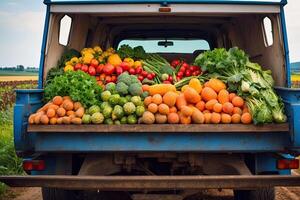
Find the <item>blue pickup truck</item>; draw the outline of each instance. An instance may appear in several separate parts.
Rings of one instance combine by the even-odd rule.
[[[256,199],[267,200],[275,198],[274,186],[300,186],[300,176],[291,175],[291,170],[299,167],[298,157],[300,150],[300,90],[291,88],[289,54],[284,9],[287,0],[99,0],[44,0],[47,7],[39,71],[39,89],[31,90],[18,90],[14,110],[14,138],[17,154],[23,158],[23,165],[29,175],[23,176],[1,176],[0,180],[11,186],[20,187],[42,187],[44,200],[86,199],[189,199],[202,189],[233,189],[235,198],[239,200]],[[48,71],[54,66],[66,48],[79,50],[87,46],[99,45],[105,48],[111,47],[118,48],[121,44],[142,45],[146,51],[159,53],[169,60],[180,56],[191,62],[202,51],[221,47],[228,48],[237,46],[245,50],[252,60],[271,70],[276,84],[277,93],[283,98],[288,119],[286,123],[279,124],[251,125],[227,124],[213,125],[136,125],[51,125],[47,126],[28,125],[28,116],[42,106],[43,89]],[[158,45],[159,40],[172,41],[172,48],[164,48]]]

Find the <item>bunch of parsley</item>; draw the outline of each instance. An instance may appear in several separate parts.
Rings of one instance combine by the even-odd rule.
[[[70,96],[73,101],[78,101],[82,103],[86,107],[90,107],[90,106],[99,104],[100,97],[102,89],[97,83],[96,79],[85,73],[79,70],[80,71],[68,71],[61,75],[55,77],[50,83],[46,85],[44,92],[44,100],[49,101],[55,96]]]

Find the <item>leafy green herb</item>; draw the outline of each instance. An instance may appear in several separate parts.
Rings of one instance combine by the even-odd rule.
[[[80,71],[68,71],[61,75],[55,77],[50,83],[46,85],[45,90],[44,96],[44,100],[47,101],[51,100],[55,96],[71,96],[72,100],[81,102],[85,107],[90,107],[90,106],[99,104],[100,97],[102,89],[97,83],[96,79],[85,73],[79,70]]]

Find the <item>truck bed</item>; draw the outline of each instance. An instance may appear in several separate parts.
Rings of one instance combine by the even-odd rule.
[[[289,123],[282,124],[269,124],[261,126],[252,125],[232,124],[228,125],[224,124],[214,125],[210,124],[192,125],[157,125],[159,124],[151,125],[53,125],[28,125],[27,134],[33,136],[35,140],[34,148],[36,152],[84,152],[88,153],[93,152],[159,152],[163,151],[172,152],[249,152],[284,152],[290,144]]]

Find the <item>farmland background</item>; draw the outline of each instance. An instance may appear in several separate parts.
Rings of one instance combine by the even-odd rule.
[[[12,76],[7,76],[7,74],[0,74],[0,125],[1,123],[0,130],[0,175],[4,175],[23,174],[22,165],[22,161],[17,156],[14,148],[13,137],[13,106],[16,99],[14,89],[29,89],[37,87],[37,77],[35,74],[31,74],[31,76],[25,76],[21,73],[17,74],[16,73]],[[7,188],[4,184],[0,183],[0,199],[5,199],[8,197],[4,195]],[[20,75],[22,76],[15,76]]]

